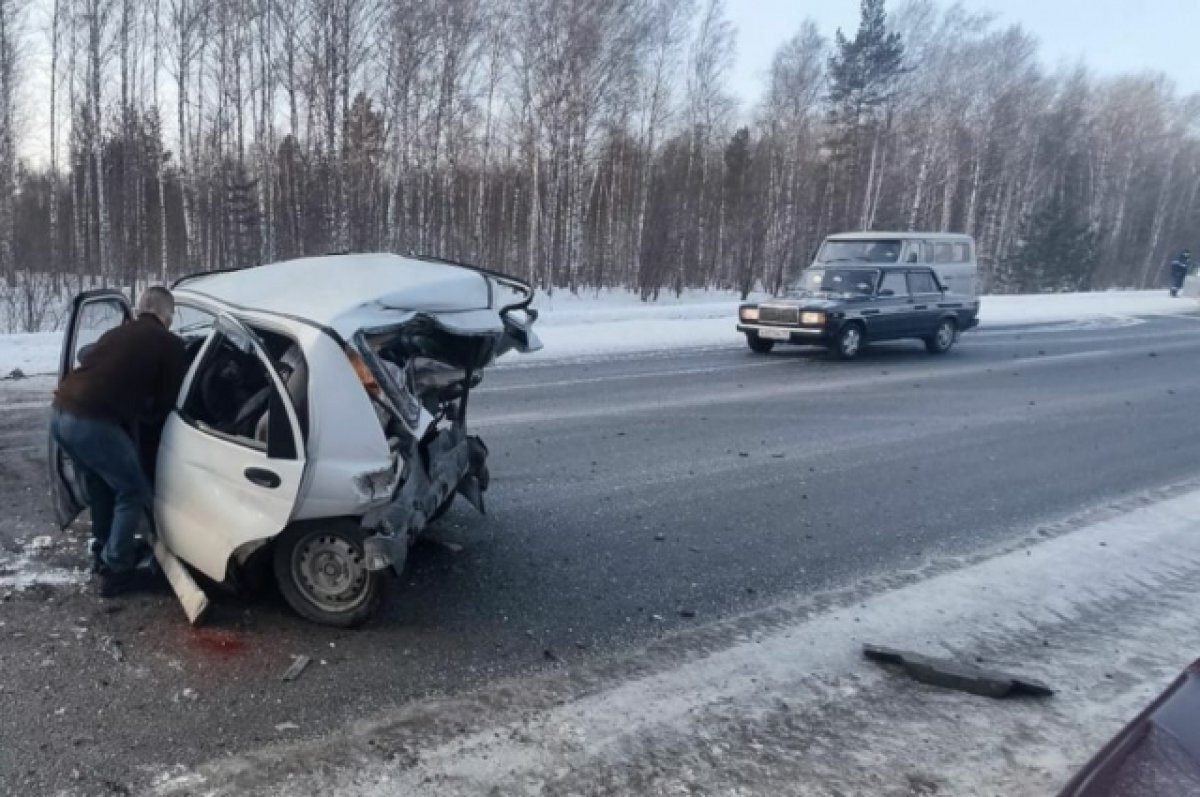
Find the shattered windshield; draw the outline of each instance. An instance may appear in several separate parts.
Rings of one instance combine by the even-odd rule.
[[[867,296],[872,295],[879,278],[879,271],[874,269],[821,269],[813,268],[805,271],[789,293],[793,295],[860,295]]]
[[[880,240],[842,241],[830,240],[823,244],[816,258],[816,264],[855,263],[895,263],[899,261],[902,245],[900,240]]]

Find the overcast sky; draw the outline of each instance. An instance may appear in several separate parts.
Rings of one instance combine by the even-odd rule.
[[[997,11],[1000,25],[1018,23],[1037,36],[1041,44],[1040,56],[1048,66],[1084,62],[1101,75],[1152,70],[1170,75],[1181,92],[1200,92],[1200,0],[962,0],[963,6],[976,11]],[[748,113],[760,96],[764,75],[779,44],[798,31],[806,17],[815,20],[824,35],[831,38],[838,27],[851,34],[858,24],[859,0],[727,0],[728,14],[738,30],[737,60],[730,84]],[[28,113],[19,145],[23,156],[45,157],[46,98],[48,93],[45,77],[47,63],[40,35],[36,37],[23,97]],[[48,0],[32,0],[34,29],[42,31],[49,6]],[[899,0],[891,0],[888,7],[895,7]]]
[[[1041,59],[1051,67],[1063,61],[1072,64],[1082,60],[1101,75],[1152,70],[1168,74],[1182,92],[1200,92],[1200,0],[962,0],[962,5],[973,11],[996,11],[1000,25],[1019,23],[1041,41]],[[806,17],[815,20],[824,35],[831,37],[839,26],[849,35],[857,28],[859,0],[727,0],[728,13],[739,31],[737,64],[733,85],[741,97],[756,98],[777,46],[796,32]]]

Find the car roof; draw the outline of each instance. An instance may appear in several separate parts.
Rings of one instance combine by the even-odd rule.
[[[956,241],[969,242],[973,241],[972,236],[959,233],[925,232],[914,231],[904,232],[877,231],[869,232],[848,232],[829,235],[826,240],[836,241],[887,240],[898,240],[917,239],[921,240],[932,239],[952,240]]]
[[[814,271],[855,270],[908,271],[920,270],[935,271],[934,265],[925,263],[909,263],[889,262],[885,263],[863,262],[841,262],[828,264],[815,264],[809,267]]]
[[[302,258],[245,269],[189,276],[177,283],[176,294],[183,298],[189,294],[213,300],[235,308],[303,319],[348,336],[365,326],[384,323],[399,312],[459,313],[486,309],[492,306],[492,283],[483,272],[466,266],[391,254],[353,254]]]

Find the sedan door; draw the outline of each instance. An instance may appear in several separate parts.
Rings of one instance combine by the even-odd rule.
[[[864,316],[867,320],[868,338],[872,340],[888,340],[904,337],[907,328],[910,305],[909,289],[903,271],[887,271],[882,278],[877,295],[869,309],[878,311],[870,315],[864,309]]]
[[[61,350],[58,377],[59,385],[78,366],[87,349],[105,333],[132,319],[132,307],[124,294],[116,290],[97,290],[79,294],[73,301]],[[49,435],[48,450],[49,483],[55,517],[61,528],[68,527],[87,505],[86,494],[70,459],[61,449],[53,437]]]
[[[907,280],[913,300],[912,310],[909,321],[909,336],[920,338],[928,337],[934,333],[941,316],[939,305],[942,298],[942,293],[933,274],[927,269],[908,271]]]
[[[162,538],[177,556],[218,582],[224,581],[230,557],[242,546],[274,537],[290,523],[305,473],[304,441],[297,414],[273,362],[252,332],[230,316],[221,316],[185,381],[179,405],[168,419],[162,433],[155,497],[155,516]],[[260,407],[254,418],[246,416],[246,409]],[[265,440],[257,434],[265,417]]]

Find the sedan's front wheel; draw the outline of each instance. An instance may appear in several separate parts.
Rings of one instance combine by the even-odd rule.
[[[364,549],[365,531],[355,523],[347,520],[329,520],[298,524],[284,531],[275,542],[274,567],[276,581],[286,601],[298,614],[316,623],[345,628],[360,626],[372,615],[381,600],[383,583],[381,572],[368,570]]]
[[[851,360],[857,357],[863,348],[864,342],[863,328],[858,323],[847,323],[839,332],[833,346],[833,355],[841,360]]]
[[[746,337],[749,348],[754,352],[760,354],[768,354],[774,349],[775,342],[771,340],[767,340],[760,337],[754,333],[748,333]]]

